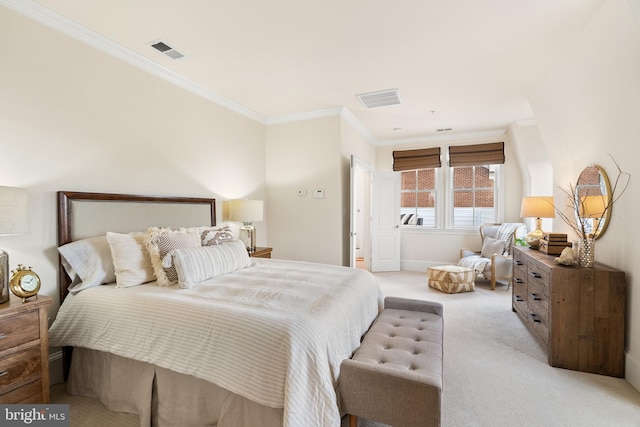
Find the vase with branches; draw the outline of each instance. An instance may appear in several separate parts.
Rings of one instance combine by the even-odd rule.
[[[611,186],[607,186],[607,192],[598,191],[596,196],[582,190],[578,184],[569,184],[568,188],[560,188],[568,197],[570,203],[562,209],[555,207],[558,217],[564,221],[577,235],[579,239],[579,254],[578,261],[582,266],[592,267],[595,256],[595,239],[600,231],[600,220],[610,215],[613,207],[627,189],[630,182],[630,174],[623,171],[613,157],[609,154],[617,170],[617,174]],[[571,214],[564,213],[568,210]]]

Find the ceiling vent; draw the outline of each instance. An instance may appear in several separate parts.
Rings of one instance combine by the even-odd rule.
[[[357,96],[366,108],[372,108],[400,104],[401,102],[399,94],[397,89],[392,89],[388,90],[365,93],[363,94],[358,94]]]
[[[452,128],[439,128],[438,127],[437,132],[447,132],[452,131]]]
[[[184,57],[184,55],[171,47],[167,44],[161,41],[151,44],[152,47],[164,54],[172,58],[173,59],[180,59]]]

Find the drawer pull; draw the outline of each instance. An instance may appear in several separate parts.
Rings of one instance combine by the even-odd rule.
[[[541,299],[541,298],[538,294],[532,293],[529,294],[532,299],[536,301],[540,301]]]
[[[532,313],[530,313],[529,316],[533,322],[537,323],[541,323],[541,321],[537,316],[536,314]]]
[[[6,370],[2,372],[0,372],[0,377],[7,375],[9,372],[10,371]]]
[[[519,260],[515,260],[515,264],[518,266],[521,266],[525,264],[523,262]]]
[[[535,272],[530,272],[530,276],[531,274],[534,278],[538,279],[541,279],[542,277],[542,276]]]
[[[524,301],[523,300],[519,295],[514,295],[513,297],[515,301],[520,302]]]
[[[522,279],[514,277],[513,280],[516,284],[521,284],[525,282]]]

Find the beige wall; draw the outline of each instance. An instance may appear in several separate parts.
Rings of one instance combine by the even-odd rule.
[[[29,191],[31,231],[29,235],[0,237],[0,246],[9,253],[12,268],[19,263],[33,266],[43,281],[41,293],[55,297],[52,312],[57,310],[56,191],[63,190],[216,197],[218,201],[239,197],[265,198],[264,126],[212,103],[0,6],[0,49],[2,56],[0,71],[0,136],[1,152],[0,185],[25,187]],[[266,244],[266,227],[258,230],[259,244]],[[222,220],[222,203],[218,203],[218,219]]]
[[[615,166],[607,154],[611,154],[624,170],[631,173],[632,179],[629,189],[614,207],[612,219],[605,235],[596,243],[596,261],[624,270],[627,276],[626,346],[628,350],[626,361],[626,378],[640,391],[640,291],[638,291],[640,239],[635,238],[638,212],[640,208],[640,187],[638,183],[640,172],[638,136],[640,132],[640,31],[638,16],[626,0],[611,0],[604,3],[575,45],[567,52],[539,86],[532,100],[532,106],[544,145],[553,165],[556,200],[562,200],[563,194],[558,187],[566,188],[569,182],[575,182],[580,172],[586,165],[597,164],[603,166],[610,176],[616,176]],[[555,219],[554,230],[573,233],[561,220]]]
[[[325,117],[268,126],[266,137],[266,181],[268,189],[268,198],[266,207],[269,218],[268,227],[269,245],[273,247],[273,256],[279,258],[342,265],[343,259],[342,227],[343,223],[342,211],[343,197],[341,154],[341,135],[340,116]],[[312,197],[315,189],[324,190],[324,198],[320,199]],[[304,197],[297,194],[297,189],[303,189],[307,192]]]

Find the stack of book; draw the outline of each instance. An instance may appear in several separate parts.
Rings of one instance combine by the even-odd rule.
[[[567,241],[567,234],[561,233],[552,233],[544,233],[543,237],[540,241],[539,249],[540,251],[550,255],[560,255],[565,247],[571,247],[572,243]]]

